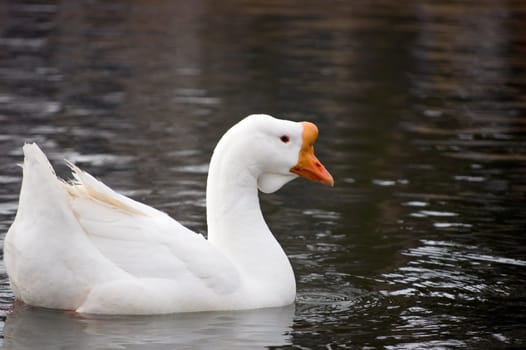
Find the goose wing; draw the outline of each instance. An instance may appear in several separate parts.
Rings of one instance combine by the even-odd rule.
[[[73,171],[74,181],[64,184],[70,200],[73,212],[89,239],[99,251],[121,269],[138,278],[150,278],[174,280],[182,284],[195,285],[204,285],[220,294],[233,292],[239,285],[239,275],[233,264],[201,235],[190,230],[163,212],[115,192],[104,184],[72,164],[69,164]]]

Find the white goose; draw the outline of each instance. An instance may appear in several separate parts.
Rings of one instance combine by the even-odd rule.
[[[24,145],[23,178],[18,211],[4,242],[4,259],[11,286],[16,298],[28,304],[42,307],[71,310],[83,313],[116,314],[153,314],[215,310],[231,310],[283,306],[294,302],[296,290],[294,274],[287,257],[265,223],[258,201],[258,189],[266,193],[273,192],[299,175],[332,186],[334,179],[314,155],[313,146],[319,132],[313,123],[280,120],[267,115],[251,115],[233,126],[221,139],[215,149],[210,164],[206,192],[208,240],[188,229],[162,212],[117,193],[87,173],[71,164],[75,181],[67,183],[57,178],[44,153],[34,144]]]

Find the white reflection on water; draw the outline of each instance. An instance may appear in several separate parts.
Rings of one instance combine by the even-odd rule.
[[[28,307],[24,305],[16,305],[14,311],[7,316],[5,327],[4,349],[112,349],[135,348],[162,349],[194,349],[198,348],[209,349],[244,349],[265,348],[269,346],[281,346],[291,344],[290,335],[294,313],[294,306],[287,307],[233,312],[210,312],[179,314],[156,316],[103,316],[70,314],[66,312]]]
[[[68,152],[61,152],[67,160],[73,163],[86,163],[90,164],[94,166],[101,166],[107,164],[126,164],[134,158],[131,156],[121,156],[106,154],[81,154],[74,151]]]
[[[447,241],[421,240],[421,246],[409,250],[403,254],[414,258],[408,265],[400,267],[397,272],[389,273],[383,275],[387,280],[398,284],[401,288],[391,291],[383,291],[382,295],[399,296],[426,296],[460,300],[484,300],[490,295],[496,295],[507,296],[509,292],[506,287],[496,282],[492,282],[490,274],[495,274],[495,279],[501,278],[496,268],[497,265],[526,266],[526,261],[479,253],[484,250],[479,246],[459,244]],[[484,279],[478,275],[460,268],[467,265],[473,266],[471,271],[483,270],[487,272]]]

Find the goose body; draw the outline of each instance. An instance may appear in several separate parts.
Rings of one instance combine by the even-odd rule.
[[[313,144],[317,136],[317,129],[312,123],[281,120],[265,115],[251,115],[233,126],[220,140],[211,159],[207,184],[207,209],[208,239],[188,229],[164,213],[117,193],[90,175],[71,164],[74,180],[68,183],[57,178],[45,155],[36,144],[25,144],[24,151],[23,177],[18,212],[6,236],[4,246],[4,259],[11,286],[16,298],[30,305],[89,313],[112,314],[153,314],[217,310],[232,310],[281,306],[293,303],[296,291],[294,274],[287,256],[266,225],[259,206],[258,191],[273,192],[297,176],[333,185],[332,177],[314,155]]]

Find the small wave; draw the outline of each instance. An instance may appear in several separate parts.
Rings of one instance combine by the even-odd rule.
[[[384,296],[379,293],[373,293],[363,290],[348,288],[342,292],[322,292],[316,291],[299,293],[296,299],[296,310],[307,318],[316,318],[320,317],[326,320],[338,319],[340,313],[347,313],[352,310],[352,312],[363,312],[376,306]]]

